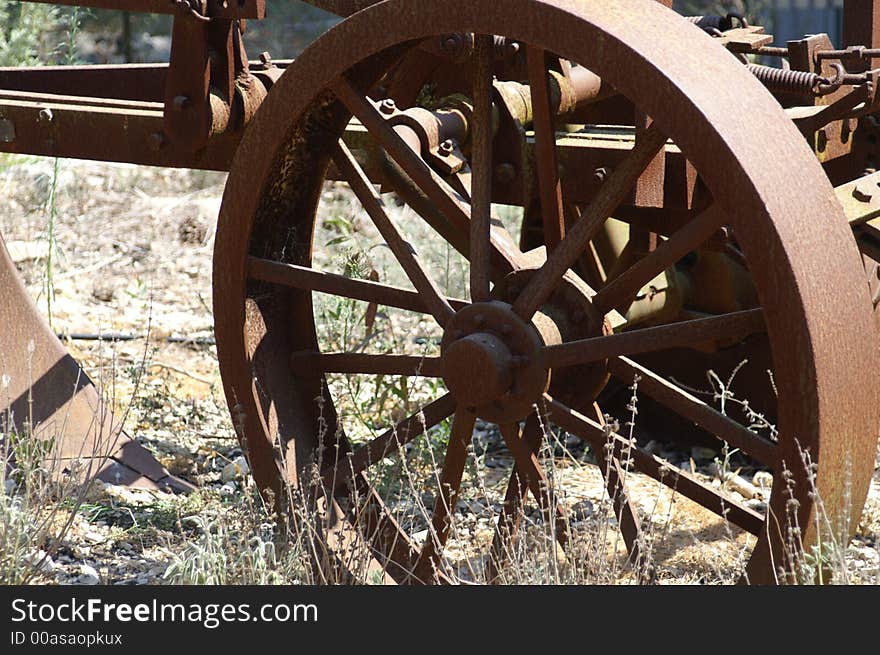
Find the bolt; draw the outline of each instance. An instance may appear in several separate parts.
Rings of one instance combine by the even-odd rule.
[[[501,184],[510,184],[514,182],[516,178],[516,169],[511,163],[503,163],[496,166],[495,172],[496,180]]]
[[[450,35],[441,36],[441,48],[448,56],[456,57],[461,54],[464,46],[462,35],[458,34],[448,34]]]
[[[41,122],[47,122],[51,123],[53,121],[54,117],[52,110],[49,108],[44,108],[39,111],[38,116],[38,120]]]
[[[451,155],[455,149],[457,144],[453,139],[447,139],[440,144],[439,149],[439,155],[446,157]]]
[[[159,151],[165,144],[166,139],[163,133],[159,132],[156,132],[151,134],[148,138],[149,144],[150,149],[154,151]]]
[[[605,167],[601,167],[594,170],[593,178],[596,183],[603,183],[607,178],[609,174],[609,170]]]
[[[262,52],[259,56],[260,61],[263,65],[268,66],[272,64],[272,60],[271,56],[269,52]]]
[[[866,203],[871,202],[873,195],[873,190],[867,185],[858,181],[852,191],[852,195],[857,201]]]
[[[187,108],[190,104],[190,97],[183,95],[178,95],[173,98],[172,104],[172,108],[176,111],[182,111]]]
[[[397,109],[395,101],[392,99],[388,98],[381,101],[379,105],[379,109],[382,114],[386,115],[390,115],[394,114]]]

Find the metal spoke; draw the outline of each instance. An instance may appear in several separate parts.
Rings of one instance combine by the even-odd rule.
[[[696,397],[661,377],[652,371],[625,357],[612,358],[608,363],[609,369],[616,377],[630,384],[638,377],[638,389],[665,406],[765,465],[774,466],[778,459],[778,448],[775,443],[750,430],[736,421],[711,407]]]
[[[629,268],[606,283],[597,293],[593,300],[594,305],[602,315],[613,309],[624,307],[632,300],[643,286],[709,239],[723,224],[725,216],[719,206],[713,205],[660,244],[656,249],[637,261]]]
[[[493,37],[489,35],[477,35],[474,54],[473,97],[472,158],[470,248],[470,281],[471,297],[474,302],[483,302],[489,299],[491,256],[491,210],[493,167],[492,163],[493,119],[492,93],[493,89]]]
[[[554,112],[551,106],[551,100],[548,71],[546,66],[547,54],[543,49],[529,46],[527,50],[527,63],[532,105],[536,163],[541,210],[544,230],[544,242],[549,252],[553,251],[562,240],[565,234],[565,217],[561,182],[559,176],[556,150]]]
[[[358,447],[349,453],[336,457],[333,461],[325,463],[321,475],[326,485],[331,488],[337,488],[345,484],[355,475],[364,471],[372,465],[380,461],[424,433],[450,416],[455,411],[455,401],[451,394],[447,393],[369,442]]]
[[[762,309],[753,309],[715,316],[684,321],[665,325],[634,330],[610,335],[585,339],[544,347],[545,363],[551,368],[585,364],[623,355],[631,355],[693,345],[716,340],[738,339],[766,331]]]
[[[455,414],[445,458],[439,478],[439,493],[436,499],[432,517],[432,525],[415,567],[415,576],[425,582],[435,579],[438,571],[443,548],[448,538],[452,522],[451,516],[454,511],[467,457],[467,448],[471,441],[476,416],[459,406]]]
[[[306,267],[258,258],[251,256],[248,260],[248,278],[304,290],[319,292],[420,313],[430,313],[425,297],[417,292],[399,287],[366,280],[355,279]],[[446,302],[456,311],[470,303],[464,300],[446,297]]]
[[[291,355],[291,367],[293,371],[312,374],[316,371],[322,373],[363,374],[438,377],[442,377],[442,359],[438,357],[429,357],[388,354],[379,355],[347,352],[339,353],[322,353],[310,351],[300,351]]]
[[[345,144],[340,140],[333,156],[334,161],[392,251],[413,285],[424,298],[425,303],[441,327],[445,326],[447,322],[455,313],[437,284],[431,277],[412,245],[407,241],[385,212],[383,201]]]
[[[637,509],[626,485],[628,471],[621,465],[620,460],[612,447],[608,453],[605,448],[594,449],[594,454],[603,476],[625,544],[629,554],[629,560],[639,573],[640,583],[651,583],[655,582],[655,571],[650,562],[642,561],[641,544],[642,529]],[[604,420],[598,406],[594,405],[600,426],[604,426]]]
[[[552,519],[555,525],[555,537],[563,548],[568,542],[568,523],[565,516],[565,511],[556,501],[552,486],[537,457],[536,453],[532,453],[528,445],[520,435],[519,427],[514,424],[507,424],[498,426],[506,443],[513,456],[522,480],[524,476],[527,486],[538,503],[547,523]]]
[[[602,225],[631,190],[641,174],[668,140],[654,122],[641,136],[628,156],[602,186],[595,198],[543,266],[527,285],[512,307],[517,314],[526,319],[530,319],[552,293],[561,277],[576,262]]]
[[[512,555],[522,516],[523,507],[529,491],[528,483],[519,467],[514,465],[506,490],[502,509],[495,528],[487,574],[487,580],[491,583],[497,582],[500,571]],[[523,430],[522,439],[530,457],[538,455],[543,437],[537,414],[533,413],[527,419]]]
[[[726,497],[708,484],[703,483],[694,476],[671,465],[664,460],[637,447],[616,433],[608,434],[603,426],[546,395],[546,400],[550,413],[549,418],[557,425],[587,442],[595,450],[605,448],[610,441],[612,455],[619,458],[624,453],[631,459],[636,470],[651,477],[719,516],[753,534],[759,534],[764,527],[764,516],[740,503]]]
[[[386,120],[371,101],[353,88],[346,78],[342,77],[337,79],[333,85],[333,91],[346,107],[380,143],[411,179],[440,210],[459,233],[469,235],[471,221],[469,205],[443,180],[409,146]],[[503,227],[497,227],[493,224],[491,234],[493,276],[501,277],[522,267],[522,254],[516,247]]]

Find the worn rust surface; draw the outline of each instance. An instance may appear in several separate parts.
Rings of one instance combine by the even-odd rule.
[[[374,493],[367,494],[378,562],[398,581],[443,581],[442,554],[449,527],[444,501],[453,502],[461,483],[465,441],[476,417],[498,423],[517,460],[498,531],[518,525],[512,513],[531,491],[548,521],[563,520],[535,455],[532,406],[543,403],[551,420],[595,446],[608,429],[592,419],[594,402],[610,378],[643,377],[647,395],[772,469],[792,471],[800,504],[796,518],[810,541],[815,507],[797,447],[806,447],[818,468],[815,482],[827,512],[855,526],[870,478],[880,418],[877,336],[878,234],[876,79],[872,64],[880,54],[880,0],[846,0],[843,49],[837,51],[826,35],[815,35],[774,48],[760,26],[733,26],[729,17],[684,20],[669,10],[671,0],[513,0],[503,3],[427,0],[308,0],[345,19],[281,73],[269,58],[249,64],[240,19],[266,17],[264,0],[86,0],[61,4],[175,14],[170,64],[0,69],[0,151],[230,171],[216,242],[215,303],[219,358],[229,403],[259,486],[279,499],[322,445],[336,447],[315,425],[335,426],[332,407],[318,411],[310,400],[326,391],[323,372],[442,376],[451,392],[425,409],[432,424],[456,414],[433,522],[435,537],[419,552]],[[0,415],[9,425],[60,434],[58,457],[71,461],[84,453],[102,478],[136,484],[180,485],[118,427],[94,387],[45,325],[25,293],[0,238],[0,373],[6,373]],[[748,343],[757,332],[779,396],[768,400],[782,437],[772,444],[718,413],[647,366],[652,351]],[[433,360],[318,351],[309,294],[315,290],[428,313],[444,328],[442,356]],[[324,178],[346,180],[407,274],[416,291],[322,273],[311,268],[311,223]],[[445,297],[388,215],[372,182],[394,190],[471,263],[471,301]],[[772,582],[786,549],[779,533],[763,529],[787,514],[785,488],[775,485],[767,517],[734,503],[726,519],[759,536],[748,571],[751,582]],[[367,485],[362,472],[389,448],[392,431],[350,454],[358,466],[335,485],[341,510]],[[524,253],[492,217],[492,201],[525,207]],[[679,490],[713,512],[725,513],[720,495],[687,474],[675,474]],[[637,560],[638,520],[630,503],[615,498],[627,542]],[[633,458],[641,472],[662,479],[663,462],[641,450]],[[747,53],[786,58],[792,71],[744,63]],[[449,96],[430,109],[413,105],[427,83]],[[615,441],[608,460],[608,491],[623,489]],[[691,271],[679,265],[696,252],[699,265]],[[649,280],[654,298],[639,296]],[[396,426],[409,434],[412,416]]]
[[[654,121],[637,139],[645,156],[635,160],[622,152],[623,165],[611,171],[598,195],[612,210],[669,137],[694,165],[721,214],[705,216],[707,231],[696,229],[679,236],[673,250],[695,244],[725,224],[733,229],[754,281],[763,311],[734,319],[661,329],[656,338],[695,339],[766,328],[779,394],[780,442],[771,446],[725,424],[722,428],[774,468],[791,467],[798,488],[799,522],[808,534],[813,510],[797,444],[807,447],[819,465],[816,483],[835,511],[855,518],[861,502],[847,503],[847,488],[863,500],[872,466],[846,472],[844,462],[868,462],[873,457],[879,421],[876,338],[861,264],[848,222],[821,167],[797,129],[751,73],[703,33],[651,2],[548,2],[521,0],[501,7],[454,0],[450,2],[385,2],[355,14],[306,51],[274,88],[236,154],[224,200],[216,245],[215,300],[218,346],[227,394],[249,421],[244,427],[253,457],[266,464],[256,472],[261,487],[277,488],[280,476],[294,482],[317,448],[308,400],[320,386],[320,377],[306,380],[272,364],[289,360],[282,353],[316,348],[308,301],[302,292],[248,281],[251,257],[272,260],[297,272],[296,289],[308,290],[311,220],[326,158],[335,139],[342,136],[347,111],[356,115],[414,181],[435,199],[452,220],[462,207],[436,193],[437,184],[405,151],[407,144],[382,125],[380,108],[355,97],[372,83],[361,72],[394,45],[467,30],[503,35],[585,63]],[[458,326],[473,309],[458,309],[443,361],[457,371],[460,350],[493,384],[479,390],[495,397],[511,378],[509,348],[483,311],[477,328]],[[577,229],[578,248],[561,243],[515,296],[509,321],[531,321],[535,308],[553,300],[553,290],[593,229]],[[759,536],[749,568],[750,582],[773,582],[776,571],[770,561],[784,562],[783,543],[761,527],[769,519],[734,503],[727,518]],[[575,365],[648,346],[634,331],[614,350],[616,335],[558,348],[540,326],[547,366],[553,366],[552,353],[581,349],[582,357],[563,362]],[[504,424],[522,417],[468,405],[468,374],[447,378],[457,403],[456,424],[470,425],[473,411]],[[604,433],[599,425],[557,399],[549,401],[552,420],[589,441]],[[447,518],[439,505],[435,512],[436,535],[417,560],[417,578],[429,577],[445,541]],[[724,511],[718,494],[687,475],[678,473],[678,488],[712,511]],[[718,429],[720,418],[689,396],[671,395],[681,412]],[[441,475],[454,489],[460,481],[461,453],[455,449]],[[662,479],[663,464],[654,456],[639,453],[636,468]],[[771,513],[786,516],[786,492],[777,486],[771,500]],[[523,256],[505,250],[506,263],[516,271],[529,265]],[[275,233],[300,235],[283,257]],[[370,360],[370,371],[394,372],[395,360]],[[651,392],[668,399],[671,393],[661,377],[652,378]],[[340,352],[328,360],[355,370],[359,362]],[[279,443],[288,455],[283,469],[272,464]],[[341,14],[354,10],[350,3],[323,3]],[[762,120],[746,122],[734,107],[744,107]],[[612,349],[586,354],[587,343],[601,343]],[[797,177],[774,162],[797,162]],[[607,215],[608,208],[587,215],[598,225]],[[253,393],[253,377],[266,381],[258,393]],[[634,369],[618,366],[615,373],[625,377]],[[657,251],[656,262],[665,262],[667,250]],[[726,83],[704,74],[709,68]],[[589,301],[591,290],[576,291]],[[458,248],[471,251],[466,240]]]

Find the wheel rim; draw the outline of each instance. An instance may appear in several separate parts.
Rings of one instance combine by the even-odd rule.
[[[216,242],[215,309],[218,352],[227,395],[260,487],[283,493],[279,469],[293,482],[314,455],[316,412],[309,399],[328,392],[322,379],[293,378],[279,354],[319,350],[313,330],[284,334],[292,315],[314,324],[309,294],[271,286],[273,301],[256,303],[252,296],[267,293],[266,282],[249,282],[249,255],[308,266],[311,258],[311,221],[320,191],[324,168],[351,111],[368,123],[370,107],[351,84],[327,85],[359,63],[354,79],[371,80],[372,68],[382,70],[397,43],[461,30],[504,35],[530,44],[551,45],[556,53],[589,66],[654,119],[660,137],[670,136],[700,171],[724,217],[705,214],[681,229],[685,236],[643,267],[669,265],[724,223],[732,225],[755,279],[772,352],[779,399],[779,443],[772,448],[677,394],[676,402],[733,443],[787,464],[794,477],[798,524],[808,542],[815,512],[798,447],[805,447],[819,465],[814,483],[832,520],[855,523],[869,483],[877,430],[878,389],[871,374],[878,365],[867,295],[854,244],[837,206],[826,178],[801,138],[769,96],[712,41],[652,2],[555,3],[524,0],[502,8],[455,0],[412,8],[401,2],[385,2],[339,25],[306,52],[276,87],[242,142],[226,189]],[[638,373],[662,395],[664,383],[619,354],[632,353],[647,337],[674,340],[708,334],[742,336],[756,330],[761,320],[753,311],[662,333],[609,336],[601,345],[619,378]],[[750,582],[771,582],[784,558],[784,539],[772,523],[789,515],[786,488],[776,483],[770,501],[771,522],[724,501],[729,520],[748,525],[759,537],[747,571]],[[380,549],[402,569],[415,567],[423,580],[444,539],[417,554],[390,517],[373,518],[386,540]],[[487,300],[491,266],[516,265],[517,251],[499,240],[492,255],[479,248],[471,252],[471,294],[476,301]],[[441,481],[456,482],[474,416],[466,405],[456,415]],[[598,422],[542,396],[554,423],[595,443],[604,432]],[[475,148],[472,235],[485,234],[488,211],[487,179],[478,176],[486,154]],[[410,279],[441,325],[458,315],[411,261]],[[510,436],[521,416],[516,412],[500,418],[518,464],[532,473],[524,487],[543,476],[520,445],[535,442],[528,421],[522,442]],[[528,321],[554,285],[530,282],[512,302],[512,311]],[[600,344],[548,344],[538,346],[554,367],[585,359],[583,352]],[[542,280],[559,281],[577,253],[563,242],[550,257]],[[768,163],[766,143],[775,143],[773,158],[799,162],[797,180]],[[283,255],[276,230],[283,225],[299,229]],[[639,453],[636,468],[660,476],[657,459]],[[710,505],[722,502],[710,490],[691,486],[691,493]],[[448,399],[425,410],[438,422],[449,409]],[[744,106],[763,119],[744,126],[736,106]],[[637,277],[637,272],[598,295],[607,299]],[[444,532],[444,499],[435,509],[435,533]],[[723,90],[707,81],[713,69],[727,81]],[[622,443],[614,442],[609,469],[614,471]],[[650,160],[652,132],[639,140]],[[325,371],[333,369],[329,359],[318,359]],[[475,126],[474,143],[486,143]],[[394,25],[394,30],[376,30],[375,25]],[[336,151],[336,166],[348,158]],[[685,488],[694,483],[677,474]]]

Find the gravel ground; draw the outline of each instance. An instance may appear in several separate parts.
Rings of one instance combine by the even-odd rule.
[[[71,339],[68,345],[90,374],[115,398],[117,410],[126,415],[126,428],[172,472],[198,484],[199,491],[186,497],[99,484],[76,515],[60,547],[45,559],[40,580],[49,583],[157,584],[167,581],[166,571],[203,536],[206,519],[241,515],[233,510],[247,505],[251,483],[228,417],[217,368],[215,347],[202,343],[167,343],[167,337],[209,340],[212,335],[211,302],[211,264],[213,232],[225,179],[223,175],[62,160],[57,179],[57,249],[51,275],[54,291],[51,307],[53,327],[62,334],[113,332],[136,336],[136,340],[111,343]],[[655,483],[633,473],[631,484],[650,529],[652,555],[663,583],[712,583],[735,578],[748,543],[746,536],[690,502],[668,492],[658,493]],[[579,560],[553,564],[555,553],[537,553],[536,567],[589,568],[591,557],[607,563],[588,575],[555,571],[556,581],[631,582],[599,472],[584,451],[563,437],[553,467],[581,539]],[[18,158],[0,162],[0,228],[40,309],[47,312],[47,200],[52,189],[53,161]],[[475,492],[464,497],[457,507],[457,525],[448,549],[461,577],[467,580],[480,565],[471,544],[489,544],[511,461],[496,431],[478,424],[474,447],[482,466],[468,474]],[[850,582],[880,583],[880,467],[860,527],[845,552]],[[697,450],[668,455],[679,464],[721,484],[711,467],[711,454]],[[754,497],[743,501],[761,507],[763,477],[743,474],[756,488]],[[326,201],[345,204],[345,195],[330,188]],[[539,512],[529,516],[529,529],[541,533]],[[387,280],[388,273],[378,254],[373,263]],[[407,325],[408,338],[421,332]]]

